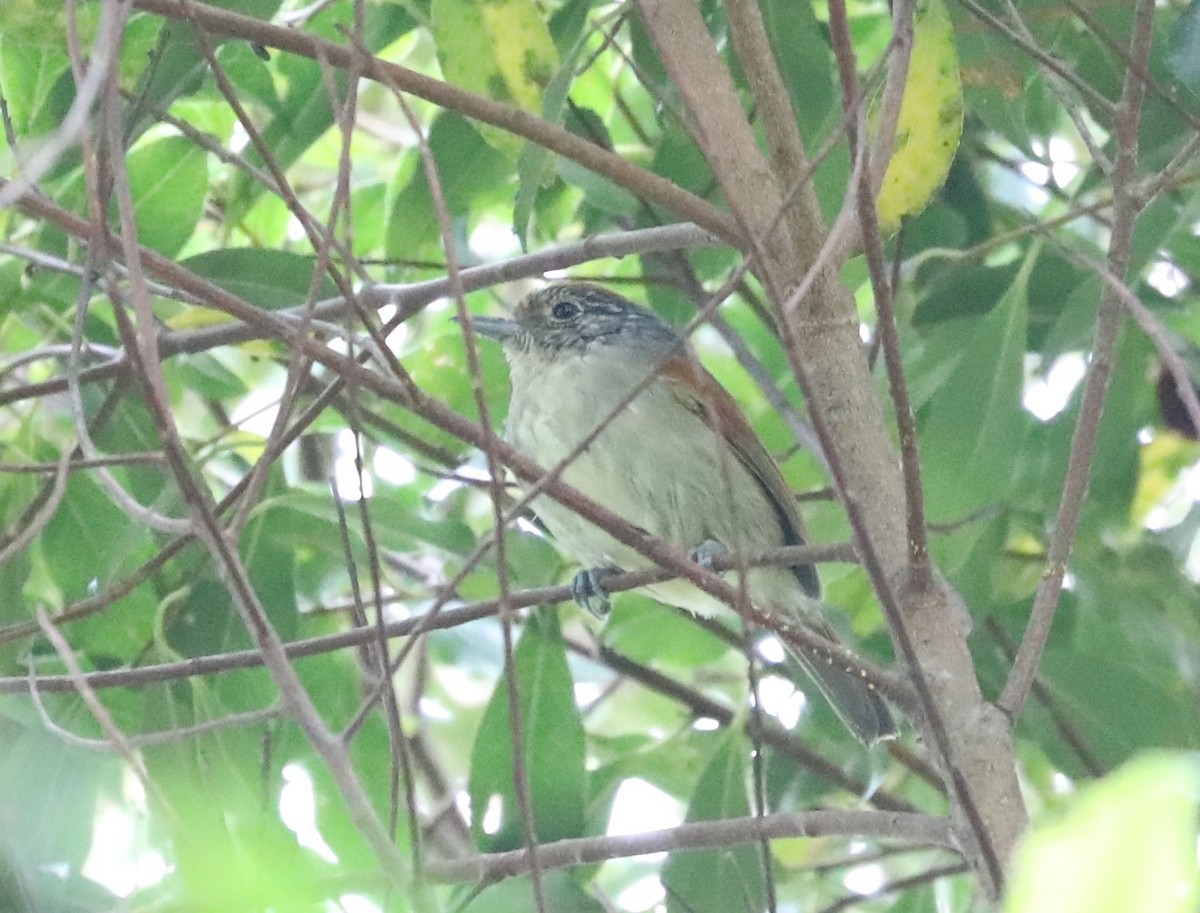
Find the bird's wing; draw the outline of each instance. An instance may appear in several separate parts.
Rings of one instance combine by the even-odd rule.
[[[709,372],[688,356],[680,355],[669,358],[662,368],[662,376],[682,403],[711,427],[715,422],[734,455],[749,471],[771,503],[782,528],[786,544],[802,544],[806,541],[802,523],[795,505],[794,496],[782,476],[778,467],[762,445],[749,422],[731,396]],[[815,568],[810,565],[795,565],[792,570],[805,592],[813,598],[820,598],[820,587]]]

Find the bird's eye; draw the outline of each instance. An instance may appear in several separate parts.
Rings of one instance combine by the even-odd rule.
[[[551,310],[551,316],[557,320],[566,321],[575,318],[581,311],[580,305],[573,301],[566,300],[555,303]]]

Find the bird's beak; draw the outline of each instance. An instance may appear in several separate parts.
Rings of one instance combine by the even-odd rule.
[[[520,325],[514,320],[505,318],[473,316],[469,317],[474,331],[487,337],[504,342],[520,333]]]

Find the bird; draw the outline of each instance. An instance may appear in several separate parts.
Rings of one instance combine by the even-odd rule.
[[[552,284],[523,298],[510,317],[471,317],[475,332],[500,342],[509,364],[511,394],[504,436],[513,447],[551,468],[592,438],[562,472],[562,480],[648,533],[676,545],[705,566],[718,556],[804,544],[804,532],[791,490],[733,398],[693,356],[684,337],[657,314],[599,285],[574,281]],[[546,495],[532,501],[533,511],[557,542],[584,566],[571,585],[576,602],[598,615],[607,610],[609,600],[602,583],[608,574],[651,566],[652,561]],[[897,728],[882,696],[855,671],[794,649],[790,650],[853,735],[868,745],[896,736]],[[801,564],[788,567],[759,567],[746,569],[747,594],[755,604],[837,642],[815,566]],[[676,579],[645,588],[658,601],[709,616],[729,608],[690,583]],[[637,389],[626,405],[612,414]]]

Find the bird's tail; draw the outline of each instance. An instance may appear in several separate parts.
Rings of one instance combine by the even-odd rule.
[[[791,651],[842,721],[857,738],[868,745],[893,738],[899,733],[889,709],[878,692],[867,682],[856,674],[832,663],[803,655],[798,651]]]

